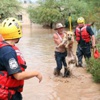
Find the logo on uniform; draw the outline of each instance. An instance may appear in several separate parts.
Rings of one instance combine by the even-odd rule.
[[[11,69],[15,69],[19,67],[18,66],[17,61],[13,58],[12,57],[9,61],[9,65]]]

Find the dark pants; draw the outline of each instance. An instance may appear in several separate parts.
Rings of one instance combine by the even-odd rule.
[[[91,45],[87,44],[86,46],[82,46],[78,45],[77,48],[76,54],[78,58],[78,63],[81,64],[82,64],[82,59],[84,55],[84,58],[88,58],[88,60],[91,56]]]
[[[20,92],[16,92],[12,97],[11,100],[22,100],[22,96]]]
[[[55,58],[57,66],[56,68],[59,70],[63,69],[62,68],[62,65],[64,65],[64,67],[67,67],[66,59],[65,59],[67,55],[67,52],[62,53],[58,52],[55,52]]]

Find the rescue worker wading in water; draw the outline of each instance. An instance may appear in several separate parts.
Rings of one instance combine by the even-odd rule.
[[[39,80],[40,83],[42,79],[42,77],[41,73],[37,72],[39,71],[30,71],[28,72],[24,70],[28,67],[27,66],[26,63],[20,51],[15,45],[15,44],[19,42],[19,41],[22,36],[22,32],[21,25],[17,19],[13,18],[8,18],[6,19],[2,22],[2,26],[0,30],[0,33],[3,38],[4,39],[0,38],[0,45],[0,100],[22,100],[22,96],[21,93],[23,90],[24,80],[29,79],[33,77],[37,77]]]
[[[56,29],[56,31],[53,36],[54,41],[56,45],[55,50],[55,58],[57,66],[58,67],[54,68],[54,75],[59,76],[60,74],[60,72],[62,68],[62,63],[64,66],[64,77],[65,77],[69,76],[69,70],[67,69],[67,65],[66,60],[67,52],[65,46],[66,45],[63,45],[57,48],[57,44],[58,45],[61,43],[63,38],[65,34],[64,30],[64,26],[60,23],[57,23],[56,26],[55,31]]]
[[[91,40],[92,42],[92,47],[95,48],[95,37],[93,32],[90,26],[89,25],[85,25],[85,21],[83,17],[79,17],[77,20],[78,25],[75,30],[76,41],[78,42],[77,49],[76,53],[78,58],[78,67],[83,67],[82,62],[82,61],[83,55],[84,57],[89,59],[91,56]]]

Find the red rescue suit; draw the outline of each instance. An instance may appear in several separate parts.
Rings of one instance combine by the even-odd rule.
[[[23,91],[24,80],[17,80],[11,75],[9,76],[7,72],[8,71],[0,71],[0,100],[9,100],[9,97],[10,99],[12,95],[15,94],[16,91],[21,92]],[[15,51],[17,55],[18,62],[20,66],[22,71],[24,71],[26,67],[26,63],[22,57],[20,52],[18,48],[15,46],[10,45],[2,42],[0,42],[0,48],[1,48],[8,45],[12,47]],[[4,94],[2,94],[3,91]]]
[[[86,29],[87,26],[82,27],[81,29],[78,27],[76,27],[76,32],[75,33],[76,37],[76,41],[79,43],[81,39],[85,41],[87,43],[89,43],[91,39],[89,34]]]

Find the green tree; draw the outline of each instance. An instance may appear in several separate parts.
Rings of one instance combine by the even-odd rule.
[[[13,16],[13,17],[17,15],[18,14],[17,11],[18,13],[21,9],[22,8],[20,4],[17,0],[0,0],[0,16],[2,19],[5,18]]]
[[[92,2],[89,2],[90,0],[88,2],[85,0],[39,0],[39,6],[35,7],[31,6],[28,8],[28,12],[31,20],[33,21],[31,22],[34,22],[42,24],[46,24],[50,25],[50,26],[59,21],[64,23],[67,19],[68,21],[68,16],[70,12],[73,20],[74,22],[77,18],[78,17],[82,16],[88,20],[85,21],[90,22],[91,18],[90,20],[90,15],[94,6],[94,4],[92,3],[94,3],[93,0],[92,1]],[[94,16],[96,15],[91,14]],[[93,11],[94,13],[94,10]]]
[[[88,5],[90,8],[89,12],[86,14],[86,18],[87,22],[91,22],[89,21],[95,22],[96,25],[99,29],[100,27],[100,0],[87,0],[89,1],[85,0],[83,1],[85,1],[89,4]]]

